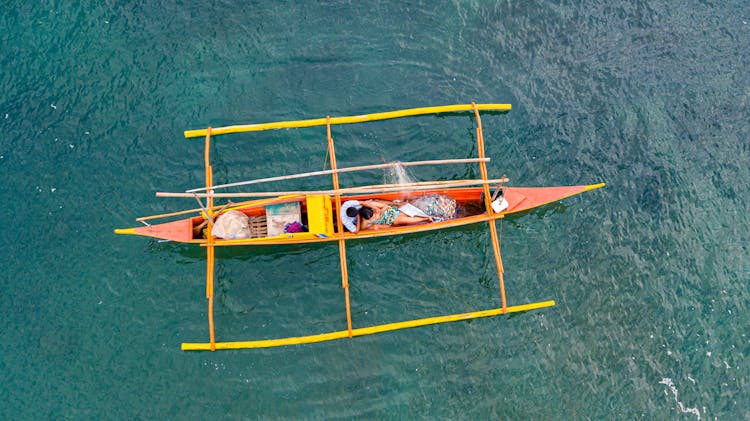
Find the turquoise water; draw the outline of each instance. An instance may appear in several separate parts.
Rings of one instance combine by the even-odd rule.
[[[747,197],[750,192],[750,8],[746,2],[354,2],[260,2],[42,2],[6,3],[0,18],[0,129],[1,193],[7,229],[0,231],[3,294],[0,363],[0,419],[307,418],[417,419],[750,419],[749,223]],[[207,341],[203,249],[111,234],[114,227],[134,226],[134,217],[194,207],[192,199],[155,199],[154,191],[180,191],[203,184],[202,139],[184,140],[184,129],[373,112],[471,101],[513,103],[512,112],[482,117],[492,178],[505,174],[518,186],[608,183],[607,187],[502,223],[502,245],[509,305],[555,299],[556,307],[518,315],[433,326],[347,340],[284,348],[206,353],[182,353],[180,342]],[[478,226],[347,245],[355,327],[500,306],[487,228]],[[343,329],[345,321],[336,245],[218,250],[216,319],[218,340],[245,340],[309,334]],[[474,120],[462,114],[336,127],[338,165],[475,156]],[[325,156],[324,128],[221,136],[213,153],[216,183],[321,169]],[[414,169],[418,179],[476,176],[475,166]],[[328,179],[275,185],[280,188],[326,188]],[[342,176],[342,183],[380,182],[382,174]]]

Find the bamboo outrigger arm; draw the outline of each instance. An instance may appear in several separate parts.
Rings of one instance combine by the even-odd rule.
[[[339,238],[340,268],[342,280],[342,284],[345,294],[345,305],[347,324],[347,332],[349,337],[352,338],[352,321],[349,289],[348,276],[348,269],[346,259],[346,253],[345,242],[343,238]],[[330,116],[326,116],[326,134],[328,146],[328,153],[332,170],[337,170],[337,164],[334,143],[331,132]],[[341,208],[341,201],[340,192],[335,195],[335,215],[339,215]],[[332,182],[334,190],[340,189],[338,177],[338,172],[332,173]],[[339,230],[343,230],[341,223],[337,222]]]
[[[330,118],[330,125],[362,123],[366,122],[421,115],[473,111],[474,104],[458,104],[452,105],[416,108],[352,116]],[[212,136],[234,133],[280,129],[301,128],[319,126],[326,126],[328,122],[327,118],[312,119],[244,125],[237,125],[213,128],[211,132]],[[481,111],[493,111],[506,112],[512,109],[511,104],[476,104],[476,108]],[[188,130],[183,133],[186,138],[201,137],[206,135],[206,128],[196,130]]]
[[[215,343],[214,312],[214,289],[215,259],[214,238],[212,234],[213,226],[213,212],[214,198],[209,196],[206,200],[206,209],[205,217],[210,221],[207,228],[207,237],[208,241],[206,247],[207,252],[206,287],[206,297],[208,301],[209,348],[212,352],[216,350]],[[204,154],[206,186],[208,192],[212,193],[211,187],[213,182],[213,171],[210,162],[210,143],[212,131],[211,127],[208,127],[205,137],[205,150]]]
[[[503,312],[507,311],[506,295],[503,275],[504,271],[500,250],[499,240],[495,223],[495,214],[491,205],[492,200],[490,196],[489,185],[486,183],[483,184],[485,203],[487,212],[490,217],[489,224],[494,257],[495,259]],[[477,125],[476,131],[477,135],[477,145],[479,158],[485,158],[485,153],[483,131],[480,114],[479,113],[479,107],[474,103],[471,104],[474,112]],[[488,175],[486,165],[484,162],[479,162],[482,180],[488,180]],[[502,214],[498,216],[502,219]]]

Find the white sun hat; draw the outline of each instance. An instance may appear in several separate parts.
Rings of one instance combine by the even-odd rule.
[[[354,208],[358,211],[363,207],[358,201],[354,200],[350,200],[343,203],[341,207],[340,213],[340,217],[344,227],[351,232],[357,232],[357,217],[351,217],[347,215],[347,210],[350,208]]]

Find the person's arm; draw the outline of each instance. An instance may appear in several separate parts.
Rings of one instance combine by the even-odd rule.
[[[389,228],[391,227],[390,225],[374,224],[369,220],[364,220],[360,217],[358,220],[358,231],[361,230],[377,230]],[[375,217],[374,215],[373,218]]]
[[[409,199],[401,200],[403,199],[396,199],[392,201],[383,200],[379,200],[380,202],[390,206],[395,206],[397,207],[402,206],[409,203]]]
[[[365,202],[365,206],[369,207],[373,209],[377,209],[379,211],[383,211],[389,206],[385,204],[378,200],[369,200]]]

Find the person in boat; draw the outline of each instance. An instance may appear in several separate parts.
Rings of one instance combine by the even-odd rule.
[[[355,200],[350,200],[343,203],[341,207],[340,214],[341,221],[343,226],[350,232],[356,233],[358,231],[359,211],[362,207],[359,201]]]
[[[364,202],[359,210],[359,220],[358,229],[374,229],[374,230],[387,228],[391,226],[416,224],[426,222],[433,222],[432,218],[428,216],[410,216],[400,210],[399,205],[404,205],[392,202],[379,200],[369,200]]]

